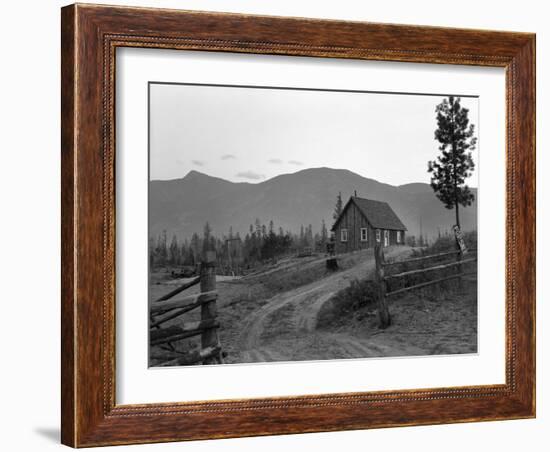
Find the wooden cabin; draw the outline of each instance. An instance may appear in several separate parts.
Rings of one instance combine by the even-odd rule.
[[[331,230],[334,232],[335,248],[336,253],[344,253],[367,248],[373,248],[378,242],[385,246],[404,244],[406,228],[388,203],[352,196],[344,207],[340,215],[336,220]]]

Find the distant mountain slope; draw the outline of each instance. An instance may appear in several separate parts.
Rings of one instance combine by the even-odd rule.
[[[329,229],[332,225],[332,216],[336,197],[341,191],[344,204],[356,190],[357,196],[388,202],[407,228],[409,233],[418,236],[422,222],[422,232],[430,237],[436,236],[439,230],[449,230],[454,223],[454,211],[445,209],[428,184],[418,183],[394,186],[366,178],[347,170],[324,168],[313,168],[290,174],[281,175],[257,184],[231,182],[192,170],[182,179],[150,182],[150,235],[155,236],[166,229],[169,237],[174,233],[181,239],[188,238],[195,232],[202,234],[204,224],[208,221],[216,235],[226,234],[230,227],[244,236],[257,217],[266,224],[273,220],[277,229],[280,225],[284,230],[298,231],[301,225],[312,224],[314,232],[319,230],[323,218]],[[475,229],[477,221],[477,213],[475,205],[465,209],[461,208],[461,221],[463,230]]]
[[[406,184],[398,186],[400,189],[405,191],[411,194],[420,194],[433,193],[433,191],[430,185],[425,183],[408,183],[410,184]]]

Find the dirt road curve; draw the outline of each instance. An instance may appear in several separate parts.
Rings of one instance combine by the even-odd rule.
[[[239,347],[242,351],[240,362],[257,362],[314,359],[361,357],[388,355],[387,345],[376,344],[375,341],[366,341],[342,334],[328,334],[321,335],[316,332],[317,319],[320,309],[335,293],[349,285],[350,281],[356,278],[362,279],[369,276],[374,271],[374,259],[371,252],[363,261],[349,269],[337,272],[323,279],[277,295],[272,298],[263,306],[249,315],[245,320],[239,342]],[[387,250],[386,257],[396,258],[410,253],[410,248],[401,247]],[[391,355],[399,354],[399,346],[391,346]]]

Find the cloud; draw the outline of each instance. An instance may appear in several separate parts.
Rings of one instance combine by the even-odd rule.
[[[249,170],[250,171],[245,171],[237,173],[236,176],[237,177],[252,180],[256,180],[265,179],[265,175],[254,172]]]
[[[273,159],[268,160],[269,163],[276,164],[281,164],[284,162],[280,159],[275,158]]]
[[[225,160],[236,159],[236,156],[232,154],[225,154],[221,156],[221,160]]]
[[[192,160],[192,164],[196,166],[202,166],[200,167],[204,166],[204,161],[198,160]]]
[[[289,160],[288,163],[292,165],[301,166],[303,165],[303,162],[295,160]]]

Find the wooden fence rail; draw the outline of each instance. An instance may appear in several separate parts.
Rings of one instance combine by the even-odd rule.
[[[462,266],[466,264],[477,262],[477,256],[463,260],[464,250],[460,248],[455,251],[440,253],[397,261],[387,262],[386,263],[382,247],[379,243],[375,248],[375,281],[378,287],[377,298],[377,304],[379,316],[379,323],[381,328],[387,328],[391,323],[391,317],[387,303],[387,298],[389,297],[441,283],[448,280],[455,279],[461,280],[462,277],[476,274],[476,272],[462,272]],[[456,273],[394,290],[388,290],[388,282],[397,279],[417,275],[426,274],[435,271],[450,269],[456,267]],[[385,271],[388,267],[401,264],[420,263],[427,260],[439,258],[448,256],[456,256],[456,261],[440,264],[418,269],[405,271],[398,273],[385,275]],[[477,254],[477,250],[468,250],[467,253]]]
[[[191,281],[187,283],[186,283],[179,287],[168,293],[156,300],[156,302],[159,302],[167,300],[187,289],[195,285],[200,283],[200,276]]]
[[[151,313],[154,315],[160,314],[176,309],[181,308],[181,309],[192,306],[192,307],[196,307],[204,303],[214,301],[217,299],[217,291],[208,291],[210,292],[201,293],[189,296],[179,299],[171,300],[156,304],[151,306]]]
[[[413,258],[403,260],[399,261],[392,261],[384,262],[381,264],[385,267],[394,265],[405,264],[422,261],[429,260],[442,257],[450,256],[460,254],[462,250],[455,250],[455,251],[439,253],[430,255]],[[473,253],[477,253],[477,249],[468,250],[468,254]]]
[[[432,285],[440,283],[447,280],[459,278],[470,275],[474,275],[478,272],[464,272],[456,274],[417,284],[403,288],[388,292],[384,295],[387,297],[399,294],[413,290],[423,288]]]
[[[217,320],[217,308],[216,303],[218,295],[216,291],[216,256],[214,252],[208,250],[200,267],[200,276],[182,285],[156,300],[150,307],[150,326],[149,333],[150,347],[159,347],[158,351],[151,351],[149,359],[162,366],[195,364],[200,362],[204,364],[223,363],[222,352],[218,335],[219,322]],[[161,328],[163,324],[199,307],[201,311],[201,321],[190,322]],[[201,335],[201,346],[199,350],[187,351],[179,351],[176,346],[176,342]],[[188,288],[200,284],[201,293],[176,299],[171,299]]]
[[[387,281],[393,278],[399,278],[428,272],[433,271],[441,270],[449,268],[476,261],[477,257],[464,260],[459,260],[455,262],[451,262],[446,264],[437,265],[426,268],[412,270],[386,276],[383,278]]]

